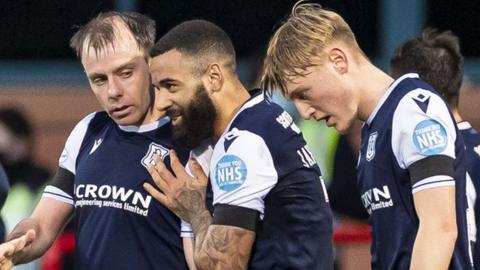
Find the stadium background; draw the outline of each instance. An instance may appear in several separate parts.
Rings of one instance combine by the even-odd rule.
[[[157,36],[161,36],[173,26],[187,19],[203,18],[214,22],[226,30],[233,40],[238,56],[238,68],[241,79],[249,88],[257,86],[265,47],[278,22],[286,16],[295,1],[289,0],[219,0],[202,1],[198,0],[114,0],[108,1],[80,0],[0,0],[0,107],[17,106],[23,109],[31,120],[35,129],[34,160],[52,170],[56,167],[58,158],[66,138],[76,122],[88,113],[99,108],[86,80],[81,65],[68,45],[69,39],[76,30],[75,25],[81,25],[100,12],[112,10],[141,12],[151,16],[157,23]],[[462,51],[465,57],[465,81],[460,100],[460,108],[463,114],[476,128],[480,129],[480,116],[478,108],[480,101],[480,12],[480,1],[464,0],[351,0],[345,1],[332,0],[328,1],[314,1],[343,15],[354,31],[361,47],[376,65],[388,72],[388,61],[395,48],[405,40],[419,34],[426,27],[434,27],[444,30],[451,30],[460,37]],[[323,124],[315,123],[304,124],[287,103],[286,108],[297,118],[300,126],[310,130],[304,132],[323,168],[331,166],[324,156],[331,154],[324,146],[328,143],[327,131]],[[329,169],[322,168],[328,176]]]
[[[231,37],[238,53],[239,71],[242,81],[251,88],[256,85],[265,46],[276,25],[288,12],[294,2],[290,0],[228,0],[192,1],[180,0],[125,0],[107,1],[85,0],[81,1],[65,0],[1,0],[0,10],[0,106],[13,103],[21,105],[32,119],[36,129],[36,143],[35,160],[53,169],[66,137],[76,121],[92,110],[98,108],[79,63],[67,43],[75,31],[75,25],[81,25],[100,12],[111,10],[133,10],[147,14],[156,20],[158,36],[185,19],[200,18],[211,20],[225,29]],[[466,58],[465,73],[471,82],[480,82],[480,13],[480,2],[467,0],[452,1],[448,0],[401,0],[354,0],[344,1],[316,1],[342,14],[356,33],[360,45],[375,64],[387,70],[388,60],[396,46],[406,39],[418,35],[425,26],[434,26],[440,29],[450,29],[460,37],[463,52]],[[461,100],[469,107],[479,91],[465,91],[468,97]],[[466,115],[478,126],[480,115],[467,109]]]

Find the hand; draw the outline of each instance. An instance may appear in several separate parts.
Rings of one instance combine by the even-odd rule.
[[[25,249],[29,248],[35,239],[36,235],[35,231],[31,229],[21,236],[17,238],[11,240],[0,245],[0,270],[8,270],[12,268],[14,264],[13,258],[17,254]]]
[[[183,220],[187,222],[191,222],[192,217],[206,210],[205,203],[205,196],[207,183],[208,179],[198,162],[192,159],[188,162],[194,176],[190,176],[180,162],[175,152],[172,150],[170,154],[171,167],[174,174],[169,171],[161,159],[157,156],[155,159],[155,166],[148,166],[148,170],[159,191],[148,183],[144,183],[144,188],[157,200]]]

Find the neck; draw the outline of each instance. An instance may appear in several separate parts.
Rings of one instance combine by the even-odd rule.
[[[146,125],[150,124],[156,121],[165,116],[165,112],[156,110],[157,109],[152,108],[147,111],[143,120],[140,124],[139,122],[139,126]]]
[[[359,73],[358,80],[360,87],[359,91],[360,95],[360,100],[358,110],[358,118],[363,121],[367,121],[370,116],[371,115],[383,96],[390,85],[393,83],[394,79],[373,65],[369,62],[360,67],[361,71]],[[365,76],[365,74],[370,74],[369,76]]]
[[[459,123],[463,121],[463,119],[460,114],[458,108],[452,108],[451,111],[452,109],[452,113],[457,124],[458,123]]]
[[[221,93],[218,94],[222,96],[215,103],[217,110],[217,119],[215,123],[214,132],[215,137],[219,138],[223,133],[236,114],[242,106],[250,97],[248,92],[238,79],[230,84],[225,86],[225,89],[222,89]]]

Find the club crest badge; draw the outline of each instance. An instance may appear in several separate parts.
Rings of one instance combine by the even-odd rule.
[[[142,158],[141,163],[146,169],[149,165],[154,165],[154,158],[157,154],[163,161],[165,158],[169,153],[169,149],[166,148],[161,145],[152,142],[149,146],[149,148],[147,154]]]
[[[378,132],[374,131],[376,132],[371,133],[368,140],[368,143],[366,155],[366,159],[368,162],[372,160],[374,158],[375,154],[375,146],[376,140],[378,136]]]

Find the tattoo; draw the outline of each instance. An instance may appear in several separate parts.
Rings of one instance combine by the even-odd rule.
[[[195,242],[195,262],[199,270],[200,269],[230,269],[237,270],[246,269],[249,261],[251,250],[255,237],[255,232],[237,227],[220,225],[210,225],[207,232],[198,236],[202,238],[196,238]],[[203,228],[204,224],[199,225]],[[195,226],[199,226],[197,223]]]
[[[187,222],[192,222],[192,216],[195,216],[204,211],[206,211],[205,208],[206,186],[198,185],[186,182],[180,189],[177,194],[174,198],[171,210],[178,216],[183,220]]]

